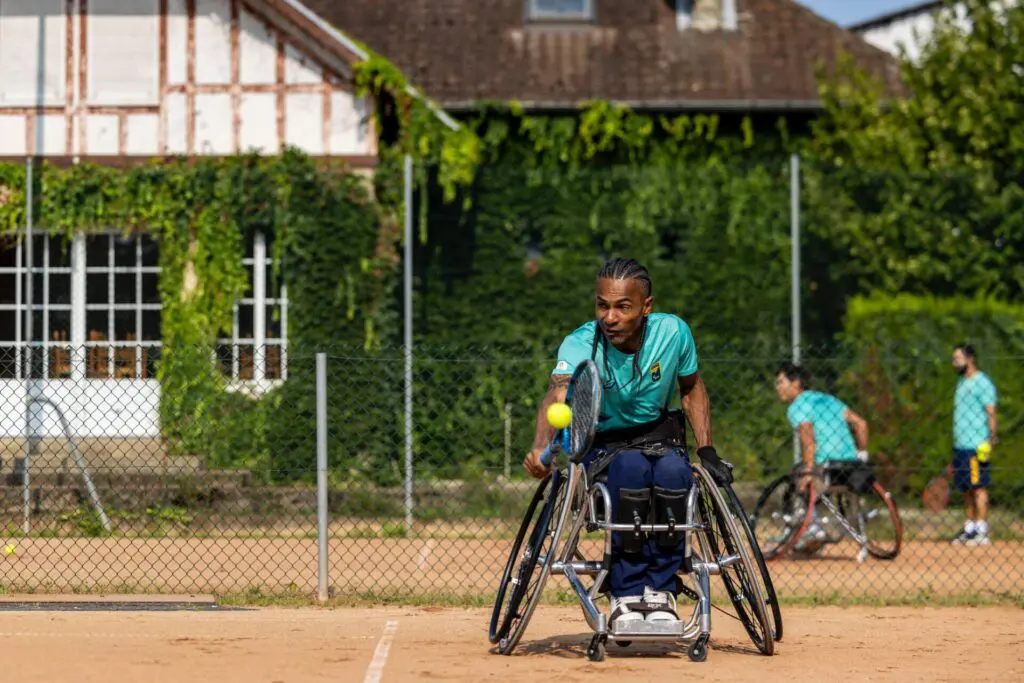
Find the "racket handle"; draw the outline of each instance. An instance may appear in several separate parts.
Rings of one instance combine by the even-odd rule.
[[[540,459],[541,463],[546,467],[550,467],[553,459],[561,450],[559,444],[554,441],[548,445],[542,453]]]

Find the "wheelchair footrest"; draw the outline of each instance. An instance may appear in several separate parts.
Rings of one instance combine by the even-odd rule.
[[[613,623],[610,630],[611,636],[625,640],[631,638],[681,638],[684,633],[685,622],[677,620],[673,622],[656,622],[638,621],[626,622],[621,624]]]

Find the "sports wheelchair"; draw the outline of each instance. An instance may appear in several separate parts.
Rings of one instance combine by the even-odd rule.
[[[730,487],[720,488],[701,465],[693,463],[694,482],[685,502],[685,519],[674,519],[670,511],[663,524],[635,516],[632,524],[612,521],[610,494],[599,467],[588,468],[580,463],[594,434],[577,426],[581,400],[571,400],[583,363],[570,382],[569,399],[573,409],[573,424],[559,442],[569,456],[567,466],[550,472],[538,485],[516,536],[502,574],[489,627],[489,638],[498,653],[510,655],[522,638],[550,575],[563,575],[578,598],[586,621],[594,632],[586,653],[591,662],[603,660],[608,640],[624,647],[633,642],[688,643],[688,657],[695,662],[706,660],[711,628],[712,594],[710,576],[720,575],[731,603],[754,645],[764,655],[771,655],[782,634],[781,616],[771,579],[743,509]],[[685,541],[685,557],[677,579],[681,607],[684,596],[695,603],[688,621],[608,623],[608,617],[595,604],[606,591],[613,533],[637,534],[681,533]],[[603,543],[582,538],[582,534],[603,531]],[[599,409],[600,395],[587,397]]]
[[[799,479],[808,473],[801,464],[771,482],[762,492],[749,519],[750,524],[759,534],[764,554],[769,561],[791,551],[804,556],[812,556],[826,545],[838,544],[848,537],[858,546],[857,561],[862,564],[869,556],[882,560],[891,560],[897,557],[902,547],[903,529],[901,517],[892,496],[874,476],[872,465],[860,462],[834,462],[818,471],[808,472],[814,477],[805,491],[799,491]],[[815,538],[807,532],[815,520],[820,532]]]
[[[687,518],[678,522],[620,524],[610,520],[611,502],[608,490],[599,477],[592,483],[585,467],[571,461],[566,469],[556,470],[540,483],[530,503],[503,571],[488,635],[501,654],[511,654],[522,637],[550,575],[563,574],[578,597],[587,623],[595,631],[586,654],[594,662],[604,658],[607,640],[625,646],[632,642],[689,642],[688,655],[693,662],[706,660],[711,627],[711,575],[720,575],[739,618],[755,646],[765,655],[773,654],[775,641],[781,639],[781,619],[774,591],[742,514],[737,512],[701,465],[693,464],[695,478],[686,503]],[[620,629],[608,625],[608,617],[595,606],[603,590],[611,557],[611,533],[682,532],[686,539],[686,554],[680,574],[680,598],[687,597],[695,602],[691,619],[672,623],[633,622]],[[595,544],[580,543],[582,532],[605,531],[601,559],[589,559],[584,551]],[[582,577],[593,577],[588,587]]]

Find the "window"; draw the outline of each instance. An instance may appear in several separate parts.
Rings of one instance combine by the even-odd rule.
[[[160,344],[160,305],[157,281],[159,272],[156,243],[146,235],[123,236],[112,233],[88,236],[80,235],[69,243],[62,237],[33,236],[32,272],[31,341],[28,337],[27,249],[24,241],[9,237],[0,242],[0,379],[65,379],[152,378]]]
[[[282,380],[287,378],[287,315],[288,311],[287,290],[279,275],[275,275],[269,242],[262,233],[256,233],[247,244],[243,263],[247,271],[248,283],[247,290],[234,306],[231,330],[225,330],[218,344],[217,359],[222,373],[231,380],[249,381]]]
[[[528,0],[529,19],[534,20],[593,20],[593,0]]]
[[[122,237],[119,233],[86,237],[85,260],[85,317],[86,377],[92,379],[152,378],[155,374],[155,362],[161,338],[158,253],[157,243],[144,234]]]

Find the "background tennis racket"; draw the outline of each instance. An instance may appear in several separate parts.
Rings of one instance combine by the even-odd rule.
[[[922,493],[922,503],[923,507],[933,513],[938,513],[945,509],[949,501],[949,474],[947,470],[943,475],[934,478],[929,481]]]
[[[541,455],[541,463],[549,467],[553,459],[560,452],[564,450],[573,462],[578,462],[589,450],[596,432],[602,401],[602,387],[598,369],[593,360],[587,359],[580,363],[575,369],[567,390],[566,401],[572,413],[571,421],[568,427],[558,431],[552,441]]]

